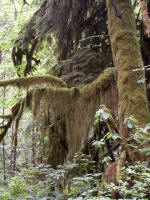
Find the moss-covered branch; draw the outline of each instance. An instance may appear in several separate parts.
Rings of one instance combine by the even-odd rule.
[[[23,98],[23,99],[16,103],[11,109],[11,114],[7,115],[4,115],[0,116],[2,119],[6,119],[8,120],[6,124],[1,126],[0,127],[1,131],[0,136],[0,143],[1,143],[6,135],[8,130],[11,126],[13,120],[16,120],[16,117],[17,117],[17,126],[16,127],[18,128],[20,117],[21,119],[22,114],[20,114],[20,111],[22,107],[23,104],[24,106],[25,98]],[[19,115],[19,116],[18,118],[17,116]],[[23,114],[23,109],[22,112]]]
[[[5,137],[9,128],[11,127],[11,124],[12,124],[12,118],[9,119],[6,125],[5,125],[5,127],[4,126],[2,127],[3,130],[1,131],[1,133],[0,133],[0,143],[2,142],[5,136]],[[0,128],[1,128],[1,127]]]
[[[97,114],[96,119],[98,119],[99,122],[99,119],[106,123],[108,129],[110,133],[115,134],[120,132],[117,130],[117,126],[115,121],[111,113],[110,109],[109,109],[104,105],[100,105],[98,112],[98,116]]]
[[[0,118],[5,119],[10,119],[12,117],[9,113],[8,115],[0,115]]]
[[[28,88],[34,86],[42,85],[43,84],[47,84],[49,86],[66,87],[66,83],[61,79],[57,77],[49,75],[50,76],[41,76],[27,77],[12,79],[10,80],[0,81],[0,87],[12,86],[22,88]]]
[[[13,137],[13,141],[15,137],[16,138],[17,137],[19,124],[21,118],[24,110],[25,104],[25,98],[23,98],[20,102],[20,107],[16,117],[15,118],[15,132]]]

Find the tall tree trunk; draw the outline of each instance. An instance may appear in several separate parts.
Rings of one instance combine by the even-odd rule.
[[[16,134],[14,137],[14,145],[13,154],[14,152],[13,157],[13,171],[17,170],[16,169],[16,165],[17,151],[17,147],[18,137]]]
[[[12,122],[11,131],[11,159],[10,162],[11,160],[10,166],[11,172],[13,175],[13,159],[14,151],[13,153],[14,149],[13,141],[14,133],[14,121]]]
[[[123,121],[131,115],[132,115],[138,120],[141,127],[144,127],[146,123],[150,122],[150,118],[146,93],[145,76],[143,68],[143,63],[139,44],[137,39],[136,32],[135,18],[134,13],[132,9],[131,0],[116,0],[116,4],[118,8],[122,14],[122,18],[117,17],[114,9],[111,0],[107,0],[108,20],[108,26],[111,43],[112,50],[114,63],[116,68],[116,72],[117,84],[119,95],[119,105],[118,110],[120,129],[120,133],[123,139],[130,158],[132,160],[136,159],[131,150],[126,143],[126,139],[130,137],[131,132]],[[135,71],[133,70],[138,69]]]
[[[6,181],[6,164],[5,151],[5,140],[3,140],[3,169],[4,177],[4,181]],[[4,101],[3,110],[3,115],[5,115],[5,107],[6,93],[6,87],[4,87],[3,96]],[[3,78],[5,81],[5,69],[4,71],[3,74],[4,72]],[[5,121],[4,118],[2,123],[4,126],[5,122]]]
[[[32,134],[32,163],[35,168],[36,162],[36,139],[35,128],[35,124],[34,119],[33,117],[33,121]]]
[[[4,175],[3,178],[4,176],[4,181],[6,181],[6,168],[5,155],[5,138],[3,141],[3,171]]]

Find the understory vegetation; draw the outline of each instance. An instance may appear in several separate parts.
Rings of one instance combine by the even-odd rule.
[[[99,188],[102,180],[102,173],[100,173],[95,161],[92,160],[90,155],[81,154],[81,153],[79,154],[75,154],[73,160],[63,165],[59,165],[56,169],[50,167],[52,166],[42,164],[34,166],[29,163],[26,167],[22,167],[16,171],[15,175],[11,176],[10,172],[6,172],[7,181],[3,181],[3,175],[1,172],[1,179],[0,183],[1,185],[0,191],[1,195],[0,196],[2,200],[17,200],[21,199],[28,200],[36,200],[59,199],[63,200],[68,199],[70,200],[75,199],[102,199],[112,199],[112,190],[117,192],[116,198],[131,199],[149,199],[150,193],[150,174],[149,163],[145,162],[137,162],[135,165],[131,164],[127,166],[122,169],[122,180],[118,181],[118,186],[112,183],[106,186],[100,198],[97,197]],[[109,157],[105,157],[103,161],[106,165],[109,163],[110,159]]]

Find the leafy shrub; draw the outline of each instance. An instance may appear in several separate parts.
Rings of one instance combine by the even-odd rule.
[[[118,193],[119,197],[125,199],[129,199],[138,198],[148,200],[150,196],[150,171],[149,164],[146,162],[138,162],[134,165],[129,165],[129,166],[125,168],[124,166],[123,171],[123,178],[119,183],[117,186],[113,184],[107,185],[104,192],[103,191],[103,196],[108,197],[112,197],[112,191],[114,191]]]
[[[28,195],[27,188],[27,184],[26,186],[25,180],[21,179],[21,177],[17,176],[15,176],[11,178],[9,183],[7,191],[3,192],[1,198],[3,200],[23,199],[24,197]]]
[[[71,199],[75,199],[79,197],[84,198],[92,198],[98,194],[98,190],[100,183],[101,173],[97,173],[97,166],[96,168],[95,163],[91,158],[91,156],[83,154],[75,154],[75,155],[72,161],[66,164],[58,166],[58,168],[54,169],[47,165],[42,164],[36,167],[31,166],[27,169],[23,167],[20,172],[17,176],[11,178],[8,184],[8,187],[5,192],[2,193],[1,198],[3,200],[32,200],[46,200],[50,199],[51,200],[55,199],[62,200]]]

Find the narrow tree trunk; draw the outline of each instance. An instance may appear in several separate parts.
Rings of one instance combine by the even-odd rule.
[[[15,136],[14,127],[14,121],[12,124],[12,128],[11,132],[12,130],[11,141],[11,171],[13,176],[14,174],[14,173],[16,169],[16,163],[17,149],[17,141],[18,139],[16,134]]]
[[[15,135],[14,142],[14,147],[13,154],[14,152],[13,157],[13,171],[17,170],[16,169],[16,163],[17,151],[17,147],[18,137],[19,136]]]
[[[32,136],[32,163],[34,167],[36,163],[36,140],[35,127],[35,123],[33,118],[33,123]]]
[[[28,162],[28,150],[24,145],[23,143],[22,145],[24,153],[25,163],[27,166]]]
[[[4,175],[3,178],[4,176],[4,181],[6,181],[6,168],[5,155],[5,140],[3,140],[3,171]],[[3,115],[5,115],[5,103],[6,93],[6,89],[4,86],[3,96],[4,100],[3,111]],[[4,71],[4,75],[3,79],[5,80],[5,69]],[[3,126],[5,123],[4,122],[4,118],[2,124],[3,122]]]
[[[12,122],[11,131],[11,158],[10,162],[11,160],[10,167],[12,173],[13,171],[13,153],[14,155],[13,150],[14,150],[13,145],[14,129],[14,121]]]
[[[139,45],[136,35],[136,30],[134,13],[132,9],[131,0],[115,0],[118,8],[122,14],[122,18],[121,19],[117,17],[114,9],[112,5],[112,0],[107,0],[108,20],[108,26],[111,43],[112,50],[114,63],[116,68],[116,72],[117,84],[119,95],[119,104],[118,111],[120,128],[120,132],[125,144],[127,138],[129,138],[131,133],[124,122],[125,119],[132,115],[138,120],[141,127],[144,127],[146,123],[150,122],[150,118],[146,93],[145,78],[143,67],[143,63]],[[128,151],[130,159],[134,161],[134,155],[127,145],[127,144],[124,145]],[[137,69],[137,71],[133,70]]]
[[[6,181],[6,169],[5,156],[5,140],[3,140],[3,171],[4,175],[3,178],[4,176],[4,181]]]

